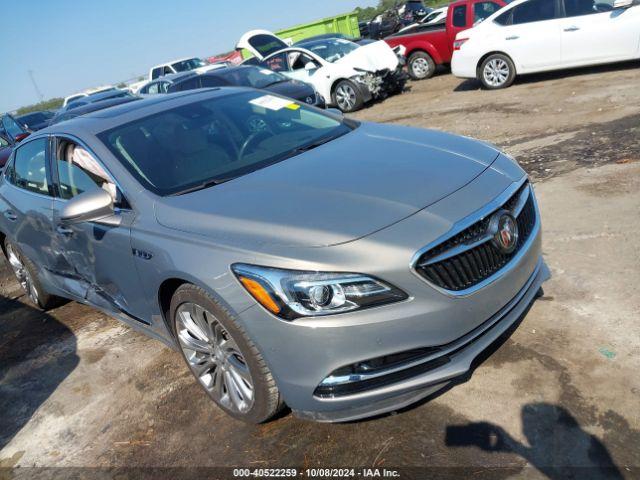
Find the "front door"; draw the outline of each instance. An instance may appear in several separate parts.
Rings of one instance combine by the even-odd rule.
[[[640,7],[612,10],[612,0],[606,2],[590,0],[564,0],[565,16],[562,26],[562,52],[563,64],[569,66],[632,59],[637,52],[640,35]]]
[[[56,229],[51,248],[56,257],[56,271],[62,289],[94,305],[113,312],[123,312],[143,321],[148,308],[148,302],[135,268],[130,239],[130,226],[136,217],[113,179],[95,155],[71,139],[61,137],[56,139],[54,157],[54,176],[57,194],[53,207],[53,222]],[[112,195],[116,209],[116,220],[110,224],[102,222],[85,222],[73,224],[60,223],[60,211],[69,200],[83,193],[102,188]]]

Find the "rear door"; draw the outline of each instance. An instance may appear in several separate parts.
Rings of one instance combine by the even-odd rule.
[[[563,0],[565,17],[562,22],[562,62],[567,66],[588,64],[630,59],[637,55],[638,47],[640,40],[640,7],[613,10],[613,0]]]
[[[561,64],[561,27],[564,19],[560,18],[559,6],[556,0],[529,0],[514,7],[496,18],[496,23],[504,26],[499,31],[501,44],[504,48],[505,53],[509,54],[516,64],[519,73],[523,73],[555,68]]]
[[[11,241],[17,245],[24,255],[39,267],[45,270],[49,268],[51,259],[49,245],[53,234],[52,211],[53,205],[51,172],[48,160],[49,144],[49,137],[41,137],[36,139],[25,141],[16,148],[0,183],[0,209],[2,229]]]

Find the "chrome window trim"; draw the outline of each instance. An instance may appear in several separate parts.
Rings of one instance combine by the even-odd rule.
[[[459,221],[445,234],[441,236],[416,252],[412,258],[410,265],[411,272],[421,280],[439,292],[451,298],[464,298],[472,295],[491,284],[504,275],[510,272],[513,268],[527,253],[540,230],[540,216],[535,195],[532,195],[536,216],[535,224],[527,240],[514,257],[504,266],[492,275],[479,283],[467,289],[455,291],[445,289],[434,284],[422,276],[417,270],[418,263],[421,256],[428,251],[446,241],[477,222],[483,220],[502,206],[519,190],[528,179],[526,175],[520,180],[515,182],[493,200],[482,207],[478,210]],[[528,190],[531,195],[534,191],[530,186]],[[515,208],[522,208],[519,201]]]

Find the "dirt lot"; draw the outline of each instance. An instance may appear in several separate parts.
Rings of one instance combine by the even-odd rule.
[[[554,277],[545,286],[546,296],[536,303],[516,331],[493,348],[472,375],[447,392],[406,410],[367,421],[336,425],[316,424],[298,420],[288,413],[262,426],[248,426],[227,418],[210,402],[191,377],[178,354],[87,307],[72,302],[45,314],[27,306],[3,264],[0,312],[0,467],[183,467],[243,466],[252,468],[292,466],[418,467],[403,471],[403,478],[432,476],[511,478],[640,478],[640,340],[640,122],[640,69],[637,64],[531,77],[502,92],[483,91],[473,82],[462,83],[447,73],[412,85],[410,91],[357,113],[356,118],[442,129],[494,142],[518,157],[535,181],[543,216],[544,252]],[[73,471],[21,469],[0,471],[0,477],[67,476]],[[201,471],[211,479],[218,473]]]

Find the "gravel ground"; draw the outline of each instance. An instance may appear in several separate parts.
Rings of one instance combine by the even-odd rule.
[[[546,296],[536,303],[518,328],[489,351],[474,373],[449,390],[427,401],[400,412],[365,421],[334,425],[304,422],[287,413],[262,426],[248,426],[224,416],[195,384],[178,354],[88,307],[71,302],[45,314],[29,307],[2,262],[0,280],[0,463],[0,478],[67,477],[78,474],[117,476],[113,470],[65,470],[58,467],[283,467],[345,466],[403,468],[403,478],[424,478],[427,467],[431,476],[511,478],[640,478],[640,299],[636,288],[640,281],[640,70],[637,63],[526,78],[508,90],[491,92],[443,73],[428,81],[411,83],[409,92],[376,104],[354,116],[360,119],[442,129],[490,141],[515,154],[533,178],[543,216],[544,254],[554,276],[545,286]],[[213,479],[220,471],[175,470],[172,475],[205,473]],[[57,467],[52,470],[28,467]]]

